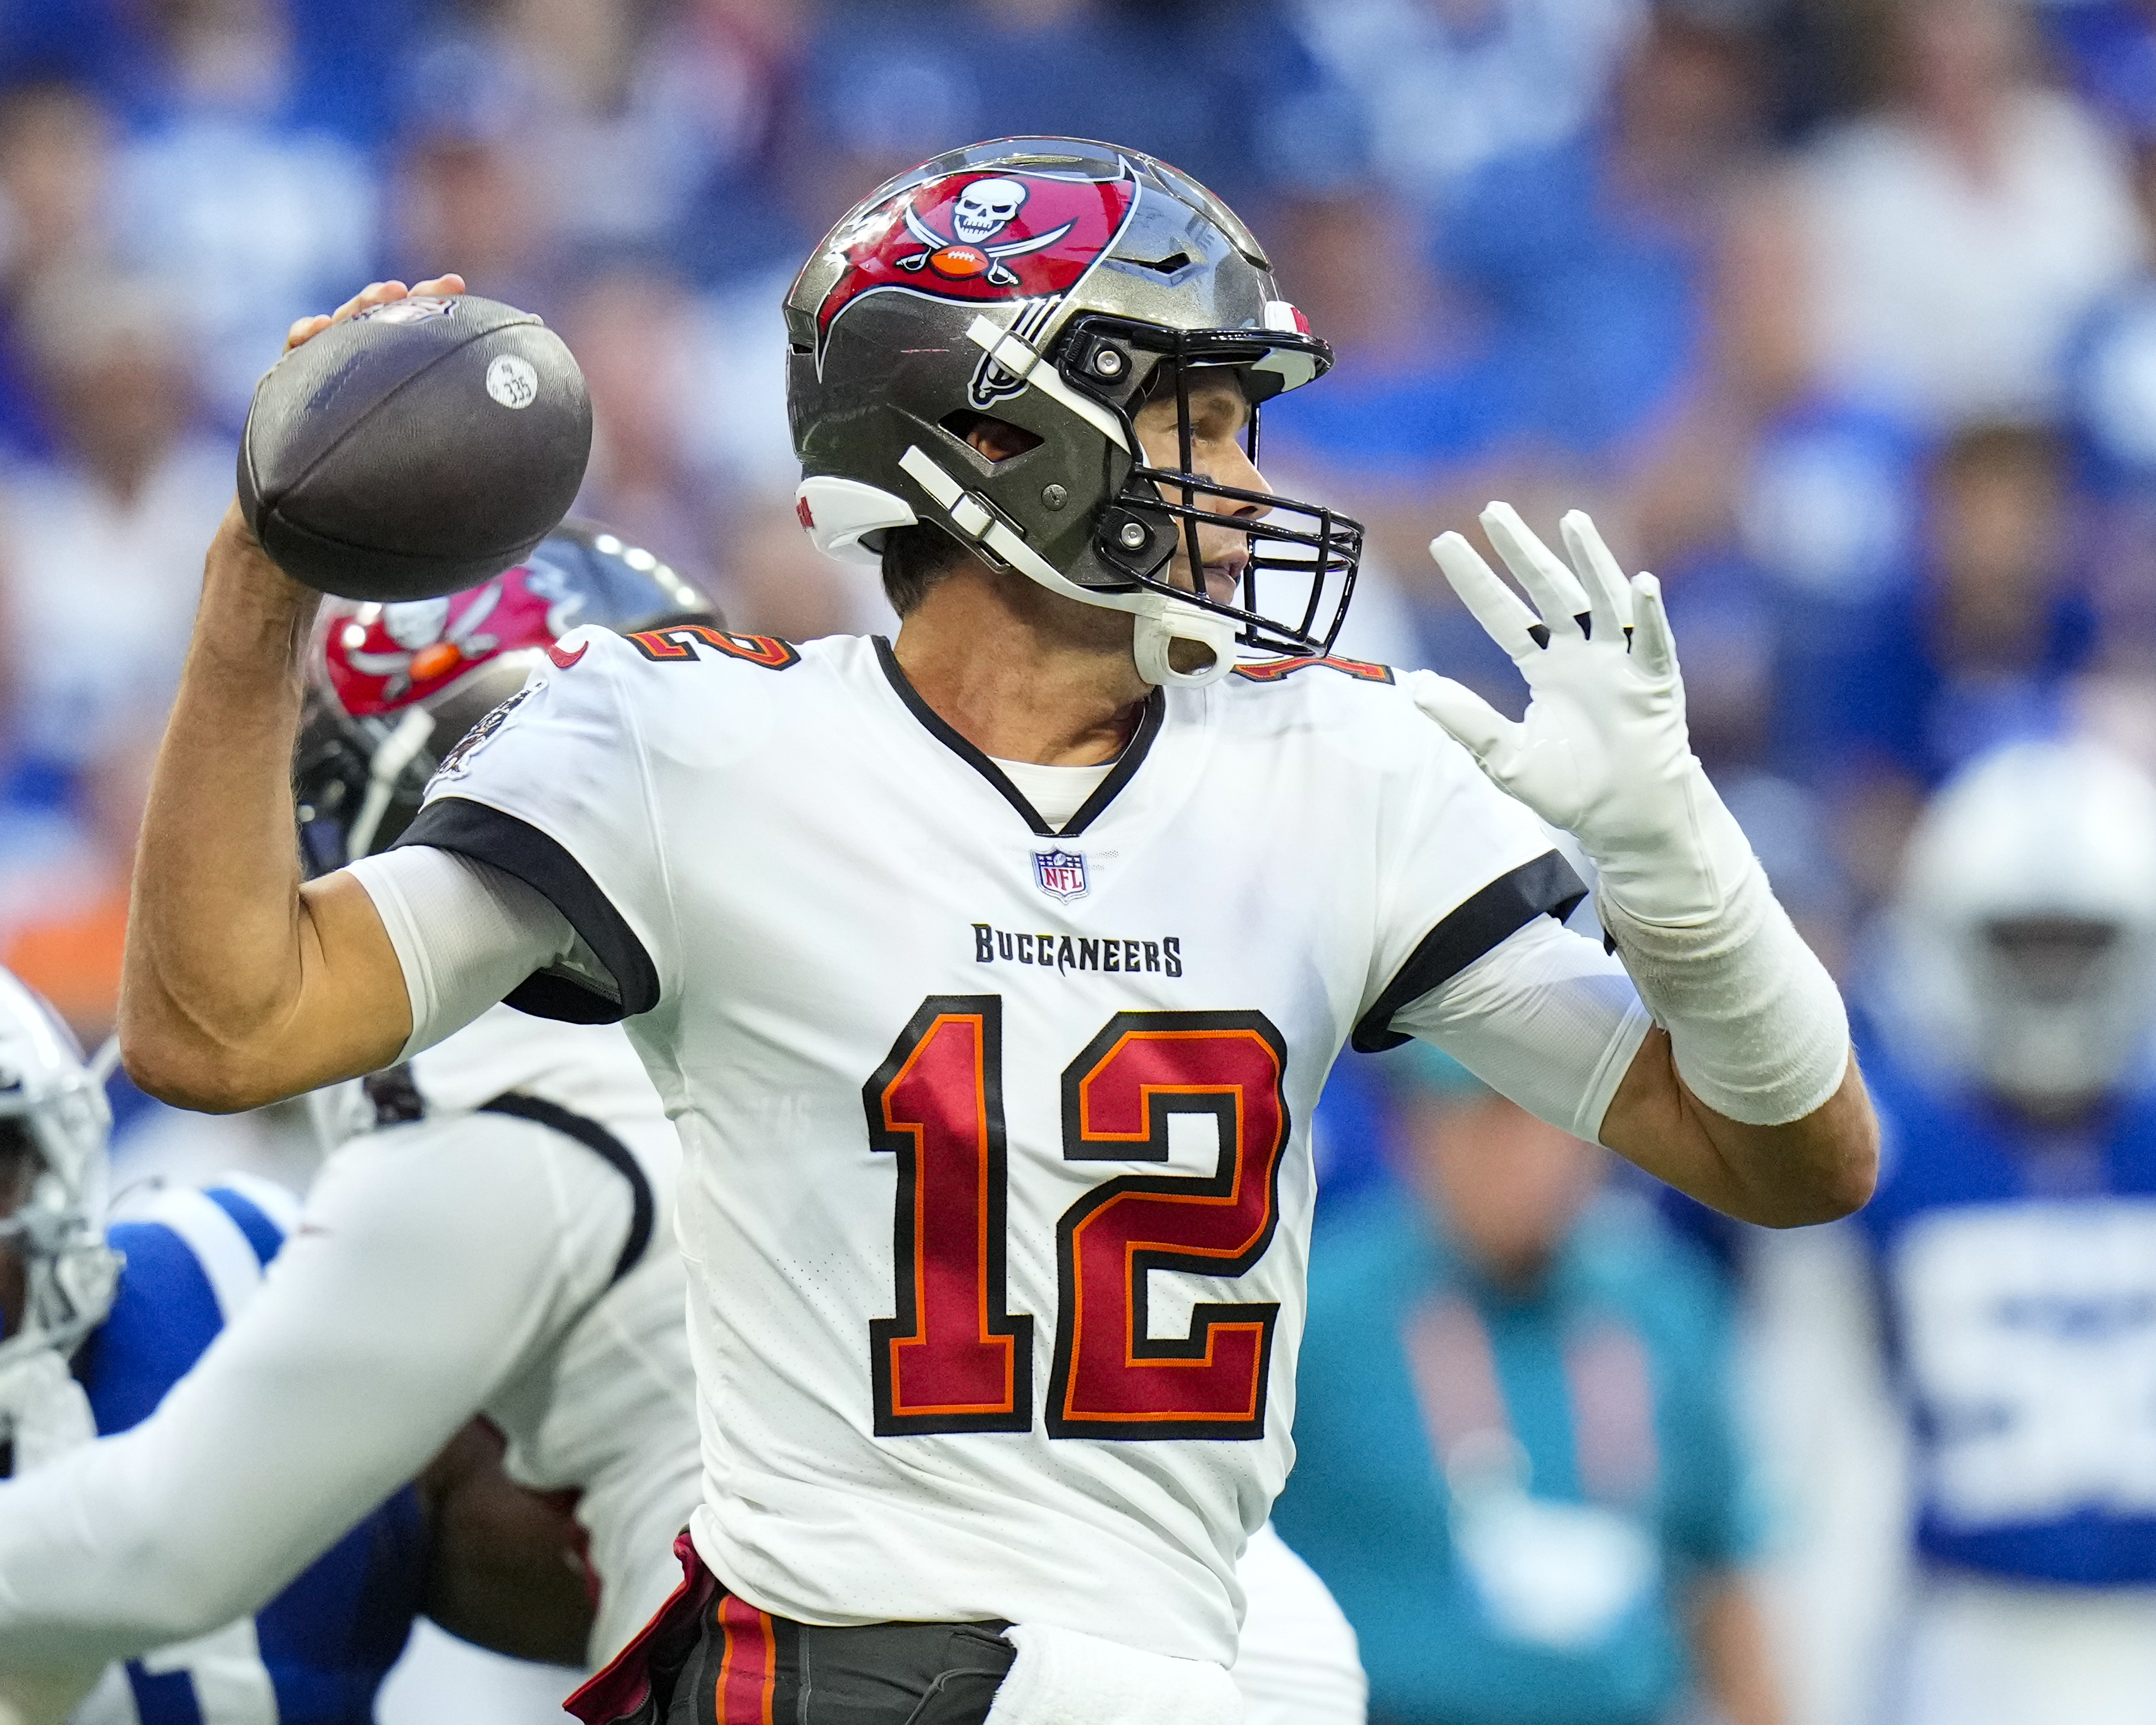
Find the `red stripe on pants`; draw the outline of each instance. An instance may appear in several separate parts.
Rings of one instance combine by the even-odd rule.
[[[777,1674],[776,1642],[772,1618],[730,1594],[720,1599],[716,1614],[725,1646],[716,1686],[715,1707],[717,1725],[773,1725],[773,1701]]]

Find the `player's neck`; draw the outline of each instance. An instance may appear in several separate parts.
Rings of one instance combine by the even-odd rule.
[[[992,757],[1050,765],[1089,765],[1112,759],[1135,730],[1149,687],[1137,675],[1131,651],[1128,616],[1055,596],[1020,577],[970,563],[938,580],[905,621],[895,647],[901,666],[922,700],[959,734]]]

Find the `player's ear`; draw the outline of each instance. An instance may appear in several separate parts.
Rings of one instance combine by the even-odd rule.
[[[968,443],[991,463],[999,463],[1040,446],[1044,439],[1029,430],[991,415],[961,409],[946,416],[941,423],[943,428]]]

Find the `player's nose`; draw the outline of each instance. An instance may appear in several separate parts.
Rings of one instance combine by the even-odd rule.
[[[1260,494],[1265,499],[1276,495],[1240,442],[1229,442],[1213,464],[1212,476],[1216,483],[1235,491]],[[1222,498],[1222,513],[1255,521],[1271,513],[1270,502],[1243,498]]]

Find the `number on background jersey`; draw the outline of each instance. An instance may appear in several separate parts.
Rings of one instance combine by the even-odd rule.
[[[1259,1439],[1262,1435],[1276,1302],[1196,1304],[1186,1336],[1154,1339],[1147,1322],[1149,1276],[1158,1271],[1237,1277],[1261,1258],[1277,1226],[1277,1174],[1289,1137],[1283,1039],[1260,1013],[1119,1013],[1062,1075],[1065,1159],[1167,1161],[1173,1114],[1203,1114],[1217,1122],[1220,1159],[1212,1176],[1124,1176],[1106,1182],[1072,1205],[1058,1223],[1060,1317],[1047,1420],[1051,1437]],[[1005,1310],[1007,1166],[1001,1091],[1000,997],[942,996],[927,999],[864,1091],[871,1146],[900,1158],[895,1236],[895,1317],[870,1324],[878,1435],[1030,1430],[1032,1317]]]
[[[1029,1430],[1032,1400],[1032,1320],[1005,1311],[1006,1147],[1001,1091],[1001,999],[988,995],[930,997],[865,1090],[871,1147],[899,1158],[896,1245],[897,1317],[871,1323],[876,1435]]]
[[[2047,1522],[2087,1512],[2143,1517],[2156,1512],[2156,1202],[2117,1199],[1958,1206],[1933,1211],[1909,1230],[1892,1266],[1910,1378],[1929,1411],[1933,1447],[1929,1485],[1938,1518],[1956,1532]]]

